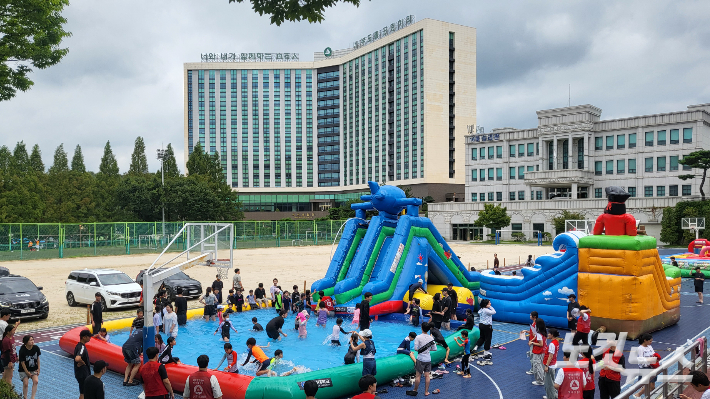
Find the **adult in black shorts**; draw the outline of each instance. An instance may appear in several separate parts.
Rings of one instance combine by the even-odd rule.
[[[287,338],[287,335],[282,330],[285,320],[288,314],[288,311],[282,309],[279,315],[268,322],[265,328],[268,337],[275,340],[280,338],[280,334]]]
[[[183,295],[183,289],[180,287],[176,289],[177,296],[175,299],[175,312],[177,315],[178,325],[185,325],[187,320],[186,314],[187,310],[187,299]]]
[[[694,285],[695,291],[698,295],[698,299],[697,303],[703,304],[703,287],[705,278],[704,274],[700,271],[700,267],[696,266],[695,271],[693,275],[694,279]]]
[[[573,335],[576,333],[577,326],[577,318],[579,315],[579,310],[580,306],[576,299],[576,295],[572,294],[568,297],[567,317],[568,321],[568,327],[571,331]]]
[[[79,399],[84,399],[84,384],[87,378],[91,375],[89,357],[85,344],[90,341],[92,334],[88,329],[80,331],[80,340],[75,347],[74,354],[74,374],[78,384],[80,394]]]
[[[109,364],[102,360],[99,360],[94,363],[94,374],[87,377],[84,383],[85,399],[102,399],[105,397],[104,386],[103,382],[101,382],[101,378],[105,373]]]
[[[102,297],[100,293],[96,291],[95,296],[95,301],[91,305],[90,311],[91,317],[92,331],[94,335],[98,334],[101,328],[102,322]]]
[[[373,296],[371,292],[366,292],[363,296],[363,300],[360,304],[360,314],[359,327],[360,331],[367,329],[369,329],[371,320],[370,317],[370,302]]]
[[[430,325],[430,335],[434,338],[435,344],[440,345],[446,349],[445,363],[451,363],[448,359],[449,354],[450,350],[449,347],[439,329],[435,327]]]
[[[140,356],[143,351],[143,328],[138,328],[133,332],[122,346],[122,353],[124,360],[127,364],[124,374],[123,386],[135,386],[140,384],[133,379],[139,371],[141,364],[141,360]]]

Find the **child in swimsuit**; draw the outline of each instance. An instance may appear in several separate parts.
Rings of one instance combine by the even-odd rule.
[[[360,315],[360,303],[357,303],[354,310],[353,319],[351,324],[354,324],[359,325]]]
[[[326,327],[328,312],[324,301],[322,301],[317,305],[319,306],[317,322],[316,321],[316,326],[320,326],[324,328]]]
[[[299,313],[297,317],[299,321],[299,329],[298,327],[299,334],[299,338],[306,338],[307,336],[307,320],[309,319],[309,315],[305,309]]]
[[[228,311],[224,316],[224,320],[220,324],[213,334],[214,335],[221,330],[221,336],[223,341],[229,342],[230,338],[230,328],[236,333],[238,333],[234,326],[232,324],[229,318],[230,313]]]

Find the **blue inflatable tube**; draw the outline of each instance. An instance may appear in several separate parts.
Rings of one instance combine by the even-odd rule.
[[[344,263],[351,246],[352,246],[357,230],[361,226],[367,226],[367,222],[361,219],[353,218],[346,222],[342,235],[324,278],[320,279],[313,283],[311,289],[315,292],[334,287],[337,282],[337,278]]]

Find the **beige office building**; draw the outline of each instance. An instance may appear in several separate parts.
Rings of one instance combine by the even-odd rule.
[[[465,138],[467,125],[476,125],[476,32],[474,28],[428,19],[417,21],[409,16],[380,29],[363,35],[349,49],[332,51],[325,42],[325,50],[314,54],[314,61],[300,61],[300,55],[285,53],[234,53],[202,54],[202,62],[184,63],[185,95],[185,160],[198,142],[210,153],[219,153],[228,182],[239,192],[247,212],[260,212],[259,219],[288,217],[279,213],[312,212],[315,217],[323,210],[368,191],[367,181],[410,186],[416,197],[432,196],[436,201],[463,200],[465,179]]]

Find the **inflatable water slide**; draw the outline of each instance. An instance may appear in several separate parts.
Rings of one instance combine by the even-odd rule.
[[[453,284],[459,299],[458,311],[463,314],[467,308],[474,308],[479,285],[477,274],[469,272],[439,233],[429,219],[418,215],[418,210],[421,200],[416,198],[406,198],[402,190],[394,186],[380,186],[375,182],[368,182],[372,194],[360,197],[367,202],[351,205],[356,211],[356,217],[348,220],[344,226],[342,235],[325,277],[312,285],[312,292],[324,291],[325,295],[334,297],[337,303],[336,313],[352,313],[356,303],[360,302],[364,293],[369,292],[373,294],[370,311],[372,315],[402,312],[408,299],[409,287],[421,279],[427,294],[419,292],[413,296],[420,299],[423,310],[430,311],[433,302],[432,297],[449,283]],[[365,221],[366,210],[377,210],[379,214]],[[406,208],[406,214],[399,215]]]

